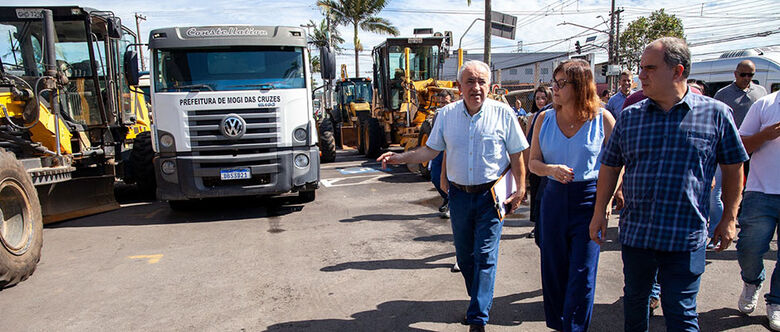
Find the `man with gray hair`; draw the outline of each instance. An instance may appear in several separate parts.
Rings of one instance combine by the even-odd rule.
[[[512,211],[519,207],[525,193],[525,167],[521,152],[529,146],[513,111],[508,105],[486,98],[490,85],[490,69],[484,62],[471,60],[465,63],[458,72],[458,86],[462,99],[440,109],[435,123],[425,146],[400,154],[388,152],[378,158],[384,168],[386,164],[419,163],[433,159],[440,151],[446,151],[446,173],[449,184],[450,216],[456,250],[456,258],[465,282],[467,291],[471,299],[466,314],[466,323],[470,325],[470,331],[483,331],[487,323],[492,302],[502,225],[490,189],[505,169],[510,166],[518,188],[504,203]]]
[[[696,302],[701,276],[705,268],[705,254],[710,187],[717,165],[722,169],[724,212],[713,236],[719,252],[726,249],[735,238],[737,209],[742,189],[742,164],[748,157],[727,106],[720,102],[691,92],[685,82],[690,70],[690,53],[684,39],[664,37],[650,43],[641,55],[639,76],[647,99],[625,108],[618,119],[608,142],[602,153],[595,210],[590,227],[590,237],[599,244],[603,241],[607,226],[607,205],[614,192],[621,169],[625,167],[622,190],[625,203],[619,224],[624,277],[624,314],[626,331],[648,331],[648,303],[655,275],[662,289],[661,303],[668,331],[699,331]]]

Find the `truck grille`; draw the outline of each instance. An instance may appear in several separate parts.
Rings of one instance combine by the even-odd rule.
[[[195,175],[203,180],[204,185],[211,187],[220,186],[238,186],[262,185],[270,183],[270,174],[277,173],[280,162],[276,155],[279,133],[278,114],[276,108],[257,108],[259,109],[205,110],[190,111],[188,115],[188,123]],[[219,126],[223,117],[231,112],[242,117],[246,123],[246,132],[240,139],[231,139],[224,136],[221,132]],[[219,181],[220,169],[251,168],[252,179],[237,181]]]

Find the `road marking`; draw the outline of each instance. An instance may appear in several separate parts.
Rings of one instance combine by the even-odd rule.
[[[398,175],[411,174],[411,172],[404,172],[402,173],[397,173],[387,174],[387,173],[371,175],[365,175],[325,179],[321,179],[320,182],[323,186],[328,187],[340,187],[345,186],[364,185],[369,184],[380,183],[379,179],[390,177]],[[341,183],[341,182],[350,181],[347,183]]]
[[[147,259],[148,264],[154,264],[158,263],[163,256],[163,254],[156,254],[152,255],[142,255],[128,256],[129,259]]]
[[[367,173],[376,173],[381,171],[374,168],[368,167],[351,167],[349,168],[340,169],[339,172],[344,175],[362,174]]]

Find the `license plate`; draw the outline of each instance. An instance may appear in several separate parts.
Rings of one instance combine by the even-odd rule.
[[[251,174],[250,169],[246,168],[242,169],[237,169],[221,170],[220,173],[221,180],[230,180],[247,179],[251,179]]]

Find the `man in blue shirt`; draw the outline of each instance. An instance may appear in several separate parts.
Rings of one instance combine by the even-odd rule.
[[[440,151],[446,151],[446,172],[449,183],[450,214],[458,264],[465,280],[467,291],[471,299],[466,315],[466,321],[470,326],[470,331],[483,331],[489,317],[488,313],[492,303],[499,242],[502,227],[490,189],[506,168],[510,166],[518,188],[504,203],[510,205],[510,212],[518,208],[525,194],[525,167],[521,152],[529,146],[513,111],[508,105],[486,98],[490,85],[490,69],[484,62],[471,60],[465,63],[458,72],[458,88],[463,99],[439,109],[436,122],[425,146],[400,154],[388,152],[378,158],[384,168],[386,164],[419,163],[433,159]]]
[[[690,70],[690,53],[684,40],[665,36],[649,44],[645,49],[640,61],[640,79],[647,99],[624,109],[602,154],[595,211],[590,226],[590,237],[601,244],[607,226],[606,205],[613,194],[622,167],[626,167],[622,187],[625,206],[621,214],[619,239],[622,245],[624,281],[624,314],[626,331],[647,331],[649,297],[656,272],[662,291],[662,305],[668,331],[698,331],[696,300],[701,275],[704,271],[710,188],[717,164],[722,169],[724,212],[713,237],[718,246],[717,251],[725,250],[735,237],[737,211],[742,189],[742,162],[748,159],[727,105],[713,99],[691,93],[685,83]]]
[[[605,108],[612,113],[613,117],[617,119],[620,112],[626,99],[633,91],[631,90],[632,78],[632,72],[628,70],[623,70],[619,77],[619,89],[617,93],[611,97],[607,103]]]

